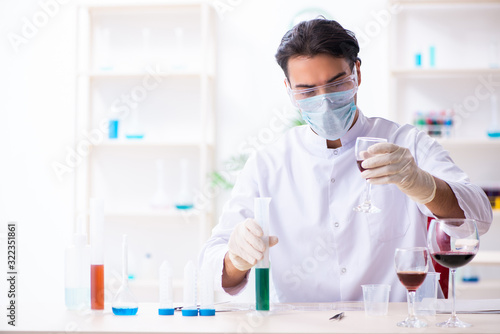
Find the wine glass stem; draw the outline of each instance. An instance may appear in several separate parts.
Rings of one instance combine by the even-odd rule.
[[[365,192],[365,196],[364,203],[367,204],[371,204],[371,183],[368,182],[368,180],[366,180]]]
[[[409,319],[411,320],[416,320],[414,307],[415,300],[415,296],[416,292],[414,291],[407,291],[408,295],[407,294],[408,300],[408,307]]]
[[[455,296],[455,275],[456,269],[451,269],[451,282],[452,300],[452,311],[451,318],[455,320],[456,319],[456,315]]]

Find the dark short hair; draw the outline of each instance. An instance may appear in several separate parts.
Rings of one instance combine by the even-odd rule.
[[[358,42],[353,32],[345,29],[336,21],[323,18],[318,18],[311,20],[302,22],[296,25],[283,36],[279,47],[275,56],[278,63],[288,79],[288,61],[291,57],[300,56],[307,56],[312,57],[321,54],[327,54],[337,58],[344,58],[348,61],[351,68],[352,69],[356,61],[362,61],[358,58],[359,48]]]

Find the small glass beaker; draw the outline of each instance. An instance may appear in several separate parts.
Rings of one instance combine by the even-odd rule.
[[[438,295],[439,285],[440,273],[432,272],[428,272],[426,277],[424,281],[420,287],[416,290],[415,303],[415,311],[416,315],[435,315],[436,311],[437,295]]]
[[[369,285],[362,285],[365,313],[368,316],[380,316],[387,315],[388,311],[389,298],[391,286],[387,284],[373,284]]]

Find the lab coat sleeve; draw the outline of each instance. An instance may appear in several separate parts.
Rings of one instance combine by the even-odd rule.
[[[214,271],[216,276],[215,281],[219,288],[231,295],[236,295],[244,289],[248,282],[249,271],[242,282],[237,286],[230,288],[222,288],[222,277],[224,258],[228,250],[228,245],[229,238],[235,226],[247,218],[254,218],[253,209],[254,198],[258,196],[257,176],[258,176],[255,156],[250,157],[245,166],[238,176],[237,180],[231,194],[229,201],[224,205],[218,225],[212,231],[212,235],[205,244],[200,254],[200,264],[208,264]]]
[[[444,181],[449,185],[456,197],[459,205],[465,214],[466,218],[475,219],[478,223],[479,234],[483,234],[487,232],[493,220],[491,205],[483,190],[478,186],[471,183],[468,177],[453,161],[446,150],[434,139],[422,132],[417,133],[416,159],[419,167]],[[418,204],[420,211],[429,216],[434,217],[431,211],[423,204]]]

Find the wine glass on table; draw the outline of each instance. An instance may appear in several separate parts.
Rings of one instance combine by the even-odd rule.
[[[476,221],[472,219],[455,219],[449,218],[447,219],[438,219],[432,220],[428,230],[427,242],[432,258],[441,265],[450,269],[451,273],[452,309],[451,317],[446,322],[435,324],[439,327],[470,327],[471,325],[460,320],[456,317],[455,300],[455,276],[456,268],[463,266],[470,262],[478,252],[479,246],[479,235]]]
[[[395,264],[397,275],[400,281],[407,288],[407,296],[409,315],[405,320],[397,323],[397,326],[404,327],[419,328],[426,327],[428,324],[416,317],[414,308],[416,291],[425,280],[428,270],[429,253],[427,248],[423,247],[415,247],[413,248],[397,248],[395,254]]]
[[[355,154],[357,162],[358,167],[362,173],[365,169],[361,165],[364,160],[374,156],[374,155],[368,153],[368,148],[373,145],[379,143],[387,142],[387,140],[383,138],[367,137],[359,137],[356,139],[355,150]],[[366,180],[363,203],[353,208],[354,211],[366,213],[376,213],[382,211],[371,203],[371,184]]]

